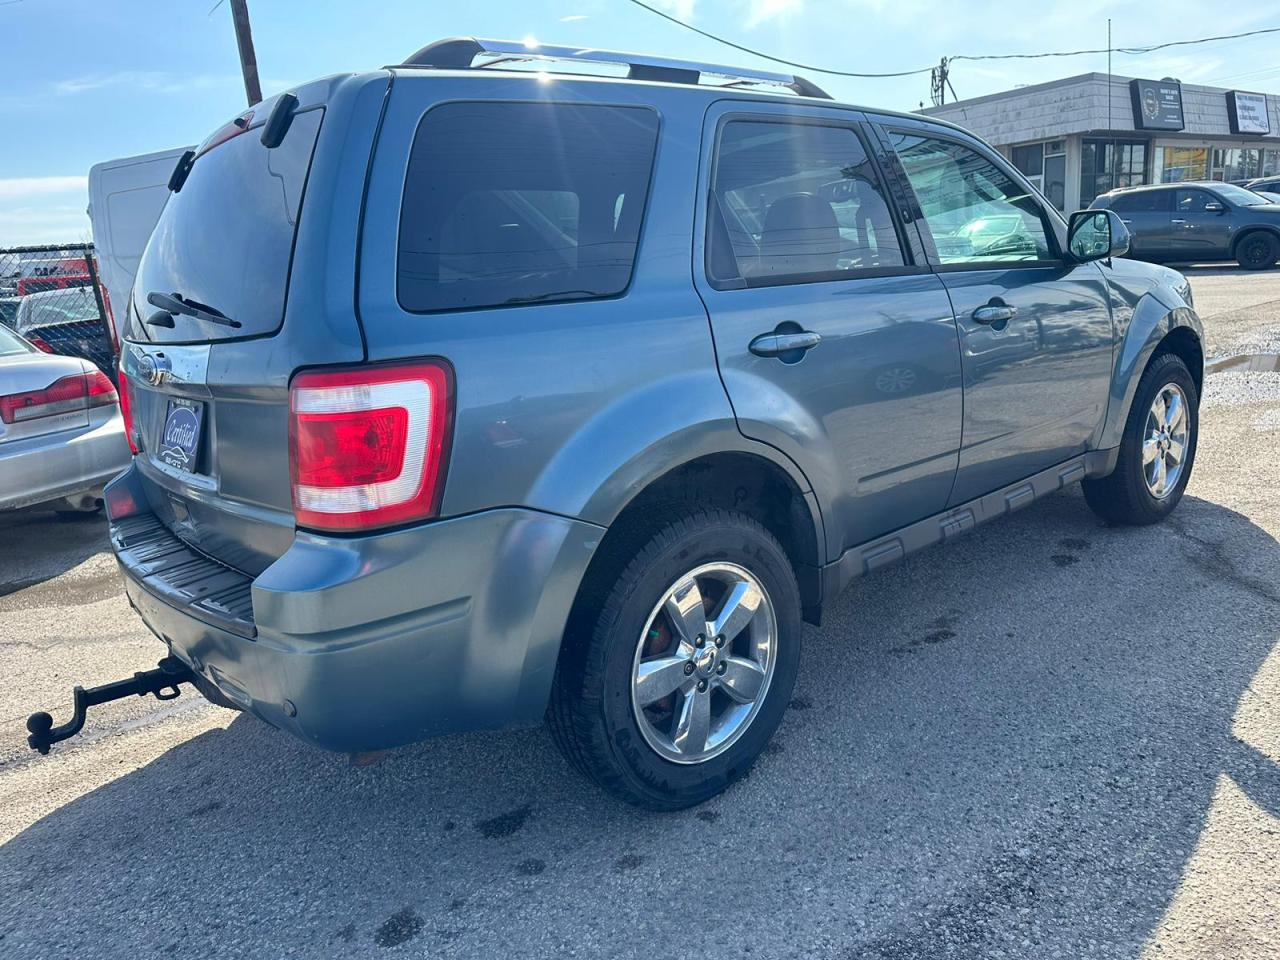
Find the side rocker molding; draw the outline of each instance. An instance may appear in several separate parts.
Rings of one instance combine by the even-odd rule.
[[[1114,470],[1118,457],[1119,447],[1091,451],[988,494],[952,508],[857,547],[851,548],[823,569],[824,601],[832,601],[855,579],[937,543],[947,541],[980,525],[1023,508],[1043,497],[1089,477],[1105,476]]]

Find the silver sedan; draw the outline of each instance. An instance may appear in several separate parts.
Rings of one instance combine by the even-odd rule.
[[[43,504],[58,510],[90,510],[99,506],[102,486],[128,465],[131,454],[126,439],[116,388],[100,370],[84,359],[43,353],[9,329],[0,325],[0,510]]]

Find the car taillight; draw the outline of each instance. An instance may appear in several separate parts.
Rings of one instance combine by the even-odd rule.
[[[55,352],[52,346],[41,337],[32,335],[28,337],[28,341],[39,350],[49,354],[54,354]]]
[[[136,454],[140,451],[136,441],[134,428],[131,393],[132,389],[122,368],[118,372],[118,391],[121,413],[126,437],[131,453]]]
[[[299,526],[336,531],[363,529],[404,523],[431,517],[438,511],[453,417],[452,369],[438,359],[412,363],[304,372],[291,381],[290,462],[295,517]]]
[[[76,374],[60,378],[44,389],[0,396],[0,421],[11,424],[114,404],[117,400],[117,392],[109,379],[101,371],[95,370],[89,373]]]

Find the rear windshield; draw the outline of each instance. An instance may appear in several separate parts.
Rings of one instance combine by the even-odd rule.
[[[196,342],[273,333],[282,323],[292,251],[304,187],[323,113],[319,108],[296,114],[281,145],[268,150],[260,141],[260,126],[239,134],[197,157],[181,190],[169,197],[140,262],[134,286],[129,336],[163,342]],[[180,297],[185,302],[211,309],[241,324],[236,328],[181,314],[174,316],[173,328],[142,322],[158,312],[146,299],[151,292]]]
[[[629,284],[648,190],[658,128],[658,116],[649,109],[569,103],[449,103],[428,111],[418,130],[411,152],[403,201],[398,264],[398,301],[408,311],[421,312],[608,297],[621,293]]]
[[[0,357],[26,354],[36,352],[34,348],[30,346],[5,327],[0,326]]]

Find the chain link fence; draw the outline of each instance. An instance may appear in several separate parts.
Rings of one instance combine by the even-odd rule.
[[[79,357],[90,360],[114,380],[116,375],[117,340],[111,323],[105,289],[100,282],[92,244],[0,249],[0,321],[46,352]]]

